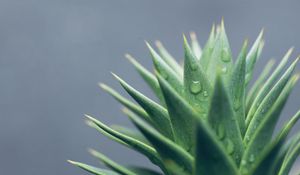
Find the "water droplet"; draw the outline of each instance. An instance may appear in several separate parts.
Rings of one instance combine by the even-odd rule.
[[[195,71],[199,68],[198,67],[197,63],[191,63],[190,66],[193,71]]]
[[[247,144],[250,140],[250,137],[247,135],[246,134],[245,139],[245,140]]]
[[[239,99],[235,99],[237,100],[234,100],[234,109],[237,111],[241,106],[240,100]]]
[[[253,163],[255,161],[255,157],[252,153],[249,158],[249,162]]]
[[[229,154],[233,154],[234,152],[234,146],[233,142],[229,139],[227,139],[226,142],[226,149],[228,153]]]
[[[228,70],[226,66],[225,65],[222,69],[223,74],[224,73],[227,73],[227,69]]]
[[[229,62],[231,59],[231,57],[228,49],[227,48],[223,48],[221,52],[221,59],[225,62]]]
[[[202,88],[200,82],[198,81],[193,81],[190,86],[190,90],[193,94],[197,94],[201,92]]]
[[[208,97],[208,92],[207,91],[203,91],[203,95],[204,97]]]
[[[222,140],[225,136],[225,129],[223,125],[221,124],[219,124],[217,128],[217,135],[220,140]]]
[[[242,167],[243,166],[247,164],[247,161],[243,159],[241,162]]]

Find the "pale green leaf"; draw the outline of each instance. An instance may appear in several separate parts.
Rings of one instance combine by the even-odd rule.
[[[198,60],[200,59],[202,52],[202,50],[197,38],[197,36],[195,32],[190,32],[191,43],[191,47],[194,54]]]
[[[163,78],[167,80],[170,85],[180,94],[182,94],[183,93],[182,88],[183,90],[183,85],[182,78],[171,68],[170,67],[156,52],[150,45],[149,43],[146,43],[149,49],[155,68],[155,69]]]
[[[155,44],[161,57],[174,71],[175,72],[180,76],[182,76],[183,69],[182,68],[178,63],[174,57],[170,54],[160,41],[156,41]]]
[[[284,105],[287,98],[290,92],[292,87],[291,83],[288,83],[299,59],[297,58],[286,71],[270,91],[265,97],[264,99],[259,106],[250,123],[245,135],[245,143],[247,144],[249,139],[252,139],[253,135],[257,132],[257,127],[258,129],[259,125],[263,125],[263,120],[266,119],[265,115],[271,110],[274,105],[276,101],[282,101]],[[279,115],[283,107],[282,105],[281,105],[276,108],[273,110],[277,110],[276,114],[270,116],[271,117],[272,116],[273,120],[277,121]],[[271,129],[275,124],[272,125],[268,124],[270,128],[268,129]],[[270,130],[271,132],[274,130]]]
[[[148,114],[152,121],[153,126],[161,132],[162,134],[171,139],[173,139],[173,132],[170,120],[168,114],[167,110],[161,106],[145,96],[141,93],[136,90],[119,77],[115,75],[114,75],[116,78],[127,92],[139,103]]]
[[[82,169],[95,175],[121,175],[117,173],[112,171],[103,169],[97,168],[93,166],[92,166],[82,163],[69,160],[68,161],[68,162]]]
[[[211,56],[214,48],[215,38],[215,25],[213,25],[211,30],[210,35],[202,52],[202,54],[200,58],[200,63],[202,67],[206,72],[208,68],[208,66],[211,60]]]
[[[277,80],[280,76],[283,71],[291,54],[293,49],[289,49],[279,64],[271,75],[260,89],[250,108],[246,118],[246,125],[248,126],[250,123],[254,115],[258,109],[258,108],[267,95],[273,87]]]
[[[232,93],[231,92],[231,97],[233,101],[234,114],[236,119],[237,119],[241,134],[244,135],[246,129],[245,120],[245,71],[246,60],[247,42],[248,44],[247,39],[244,43],[237,60],[234,66],[231,78],[231,86],[230,90]]]
[[[187,41],[185,35],[184,37],[184,48],[185,52],[184,69],[184,85],[185,97],[191,106],[204,117],[206,117],[210,97],[212,92],[212,88],[207,76],[203,70],[197,59],[193,53]]]
[[[263,69],[262,73],[260,75],[251,88],[247,94],[246,101],[246,114],[247,114],[254,100],[258,94],[259,90],[262,88],[266,81],[268,76],[271,71],[273,66],[274,66],[275,62],[272,58],[266,65]]]
[[[149,71],[145,68],[130,55],[129,54],[125,54],[125,56],[134,66],[137,71],[148,85],[156,95],[159,99],[160,101],[163,105],[165,104],[161,91],[159,87],[159,85],[155,76]]]
[[[122,175],[139,175],[131,171],[125,167],[118,164],[99,152],[95,151],[97,150],[90,149],[89,151],[93,156],[97,158],[102,162],[108,167],[113,170]]]

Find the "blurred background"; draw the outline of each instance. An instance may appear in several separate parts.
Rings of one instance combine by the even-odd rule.
[[[87,153],[87,148],[94,148],[103,152],[121,164],[137,164],[151,167],[150,163],[140,155],[129,150],[111,141],[92,129],[85,125],[83,114],[87,113],[96,117],[108,124],[120,124],[128,126],[132,126],[124,115],[119,111],[120,105],[97,87],[97,82],[103,82],[108,84],[124,93],[109,71],[113,71],[146,94],[152,96],[150,91],[125,58],[123,53],[131,53],[148,68],[152,70],[151,61],[143,40],[152,42],[159,38],[165,45],[179,60],[183,57],[182,40],[182,33],[187,33],[192,30],[196,32],[202,44],[206,41],[213,22],[219,22],[224,15],[226,30],[231,42],[235,57],[244,39],[249,37],[251,44],[263,26],[265,30],[266,45],[261,58],[256,69],[256,77],[269,58],[280,59],[290,46],[295,46],[294,59],[300,52],[300,30],[299,15],[300,0],[264,0],[228,0],[224,1],[212,0],[178,0],[166,1],[154,0],[148,1],[130,0],[0,0],[0,174],[7,175],[36,175],[40,174],[47,175],[88,174],[81,170],[68,164],[67,159],[81,161],[98,166],[98,162]],[[300,85],[296,86],[283,113],[284,117],[280,123],[295,113],[300,105]],[[300,129],[299,123],[296,129]]]

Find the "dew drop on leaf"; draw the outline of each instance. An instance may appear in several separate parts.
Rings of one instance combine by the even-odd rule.
[[[229,52],[227,48],[223,48],[221,53],[221,57],[222,61],[227,62],[229,62],[231,60]]]
[[[249,162],[253,163],[255,161],[255,157],[252,153],[249,158]]]
[[[222,69],[223,74],[224,73],[227,73],[227,67],[225,65]]]
[[[193,71],[195,71],[199,68],[198,67],[197,63],[191,63],[190,66]]]
[[[226,142],[226,149],[228,153],[229,154],[233,154],[234,150],[234,146],[233,142],[229,139],[227,139]]]
[[[192,81],[191,86],[190,84],[190,89],[191,93],[196,94],[200,93],[202,89],[201,85],[199,81]]]
[[[204,97],[208,97],[208,92],[207,91],[203,91],[203,95]]]
[[[225,129],[223,125],[221,124],[219,124],[217,128],[217,135],[220,140],[222,140],[225,136]]]

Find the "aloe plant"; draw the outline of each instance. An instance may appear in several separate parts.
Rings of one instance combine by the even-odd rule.
[[[157,97],[156,101],[150,99],[134,88],[117,75],[113,75],[129,95],[134,99],[136,103],[122,96],[108,85],[100,84],[101,88],[111,95],[124,106],[123,111],[133,123],[138,130],[117,126],[110,127],[90,116],[86,115],[87,124],[111,139],[144,155],[155,165],[160,168],[160,172],[141,167],[123,166],[117,163],[95,150],[90,150],[91,154],[104,163],[109,169],[101,169],[82,163],[69,161],[73,164],[96,175],[225,175],[288,175],[300,151],[300,134],[288,137],[292,128],[300,117],[300,110],[275,134],[274,129],[283,108],[289,96],[299,77],[294,71],[299,58],[297,58],[287,67],[288,61],[293,49],[288,50],[278,65],[274,68],[274,60],[269,61],[256,81],[251,85],[255,65],[261,54],[264,45],[263,30],[248,51],[248,40],[245,41],[238,56],[234,62],[223,21],[217,27],[213,26],[205,47],[201,49],[195,34],[191,32],[190,43],[184,35],[184,65],[179,65],[159,41],[156,42],[157,52],[147,43],[154,66],[154,74],[147,70],[130,55],[126,53],[126,56]]]

